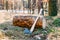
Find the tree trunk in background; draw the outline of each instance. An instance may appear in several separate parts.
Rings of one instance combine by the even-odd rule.
[[[38,13],[39,13],[41,8],[43,8],[43,2],[42,1],[44,0],[38,0]]]
[[[31,6],[31,2],[30,4],[31,0],[28,0],[28,8],[32,8],[29,6]]]
[[[6,1],[6,10],[8,10],[8,1]]]
[[[52,16],[56,16],[57,14],[57,0],[49,0],[49,15]]]

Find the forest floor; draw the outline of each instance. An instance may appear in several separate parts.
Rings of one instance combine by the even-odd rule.
[[[57,17],[45,17],[47,18],[47,22],[48,26],[47,25],[46,29],[39,29],[41,28],[35,29],[35,31],[30,35],[25,35],[24,32],[24,28],[16,26],[13,26],[12,20],[13,16],[11,16],[15,14],[13,14],[9,15],[8,13],[6,17],[6,14],[2,13],[0,16],[1,17],[0,22],[0,40],[39,40],[37,39],[42,40],[60,40],[60,27],[59,26],[57,27],[53,24],[52,24],[55,19],[60,17],[55,16]]]

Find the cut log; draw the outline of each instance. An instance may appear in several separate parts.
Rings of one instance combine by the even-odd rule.
[[[25,27],[31,28],[36,18],[36,15],[35,17],[33,16],[14,16],[13,20],[13,24],[14,26]],[[42,19],[39,18],[35,26],[37,27],[35,28],[42,28]]]

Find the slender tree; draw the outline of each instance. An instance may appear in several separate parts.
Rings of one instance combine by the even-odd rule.
[[[6,0],[6,10],[8,10],[8,0]]]

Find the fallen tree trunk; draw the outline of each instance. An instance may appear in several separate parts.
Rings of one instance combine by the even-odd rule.
[[[28,27],[28,28],[32,27],[33,24],[36,18],[36,15],[35,17],[33,16],[15,16],[13,19],[13,25],[15,26],[24,27]],[[38,28],[42,28],[42,19],[39,18],[35,26]]]

